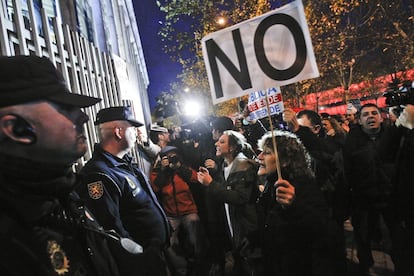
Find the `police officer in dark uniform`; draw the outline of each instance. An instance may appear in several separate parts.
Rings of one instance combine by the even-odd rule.
[[[48,59],[34,56],[18,56],[14,57],[0,57],[0,249],[0,275],[133,275],[129,267],[122,266],[111,252],[116,252],[116,257],[126,256],[131,257],[122,249],[118,234],[105,232],[97,223],[93,216],[86,210],[73,190],[77,182],[76,177],[72,170],[72,164],[86,152],[87,147],[86,138],[83,132],[83,125],[90,119],[80,108],[96,104],[100,99],[70,93],[63,78]],[[130,250],[138,252],[138,245],[130,241],[126,243]]]
[[[140,269],[146,269],[146,275],[166,275],[167,268],[163,253],[169,241],[169,226],[167,218],[164,212],[151,188],[147,179],[128,154],[135,144],[137,135],[136,128],[143,124],[135,120],[131,108],[119,106],[102,109],[98,112],[95,124],[98,128],[98,132],[100,143],[95,145],[93,156],[81,171],[82,179],[82,185],[78,187],[78,192],[85,201],[87,206],[92,210],[105,229],[114,229],[123,236],[131,238],[144,247],[144,262]]]

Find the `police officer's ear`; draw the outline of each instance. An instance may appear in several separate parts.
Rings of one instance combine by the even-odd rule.
[[[121,140],[123,137],[123,133],[122,135],[123,128],[119,127],[116,127],[112,130],[114,131],[114,135],[117,140]]]
[[[18,115],[12,114],[8,114],[0,117],[0,124],[1,136],[2,136],[18,143],[23,144],[29,145],[35,143],[37,138],[34,130],[32,126],[23,118]]]

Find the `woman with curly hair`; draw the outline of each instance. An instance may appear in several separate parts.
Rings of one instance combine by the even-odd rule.
[[[339,229],[333,221],[329,219],[328,208],[310,167],[310,156],[296,135],[285,131],[276,131],[265,134],[257,144],[262,151],[258,157],[260,166],[257,174],[266,179],[265,188],[259,199],[259,208],[263,221],[259,222],[263,258],[264,275],[293,276],[313,276],[342,275],[345,271],[345,265],[342,261],[344,252],[341,245],[342,239]],[[278,159],[280,160],[280,179],[278,176],[275,151],[272,134],[277,142]]]

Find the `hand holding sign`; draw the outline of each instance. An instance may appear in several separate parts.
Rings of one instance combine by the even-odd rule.
[[[290,183],[286,180],[282,179],[280,179],[276,181],[275,185],[276,189],[275,194],[276,192],[276,201],[282,205],[284,207],[290,206],[293,202],[295,198],[295,187]]]

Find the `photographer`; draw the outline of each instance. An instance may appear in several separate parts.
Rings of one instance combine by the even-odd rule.
[[[406,104],[404,109],[396,121],[399,131],[397,136],[393,137],[395,139],[388,144],[393,145],[398,145],[399,148],[396,152],[396,172],[394,182],[394,188],[392,204],[394,208],[396,221],[393,236],[393,250],[394,254],[393,259],[395,267],[396,276],[403,276],[414,275],[414,267],[411,262],[414,258],[414,206],[413,202],[414,192],[414,188],[412,178],[412,173],[414,169],[414,100],[410,104]]]
[[[167,251],[168,257],[175,273],[174,275],[199,275],[196,269],[200,267],[197,263],[200,261],[201,245],[201,227],[197,207],[190,188],[190,183],[197,182],[197,174],[195,170],[184,165],[176,147],[170,146],[165,146],[160,153],[160,159],[153,169],[151,176],[151,182],[154,191],[157,195],[172,227],[172,234],[170,238],[170,246]]]
[[[386,98],[386,105],[391,108],[396,108],[401,111],[394,125],[388,128],[384,138],[384,143],[380,146],[381,155],[393,160],[395,167],[395,172],[392,177],[392,189],[390,197],[390,204],[392,208],[393,226],[391,230],[392,246],[392,258],[395,268],[395,275],[402,276],[414,275],[414,267],[411,262],[414,258],[414,206],[413,202],[414,192],[414,188],[412,184],[412,172],[414,168],[414,90],[413,85],[410,81],[406,81],[399,85],[399,80],[396,80],[389,84],[389,89],[384,95]]]

